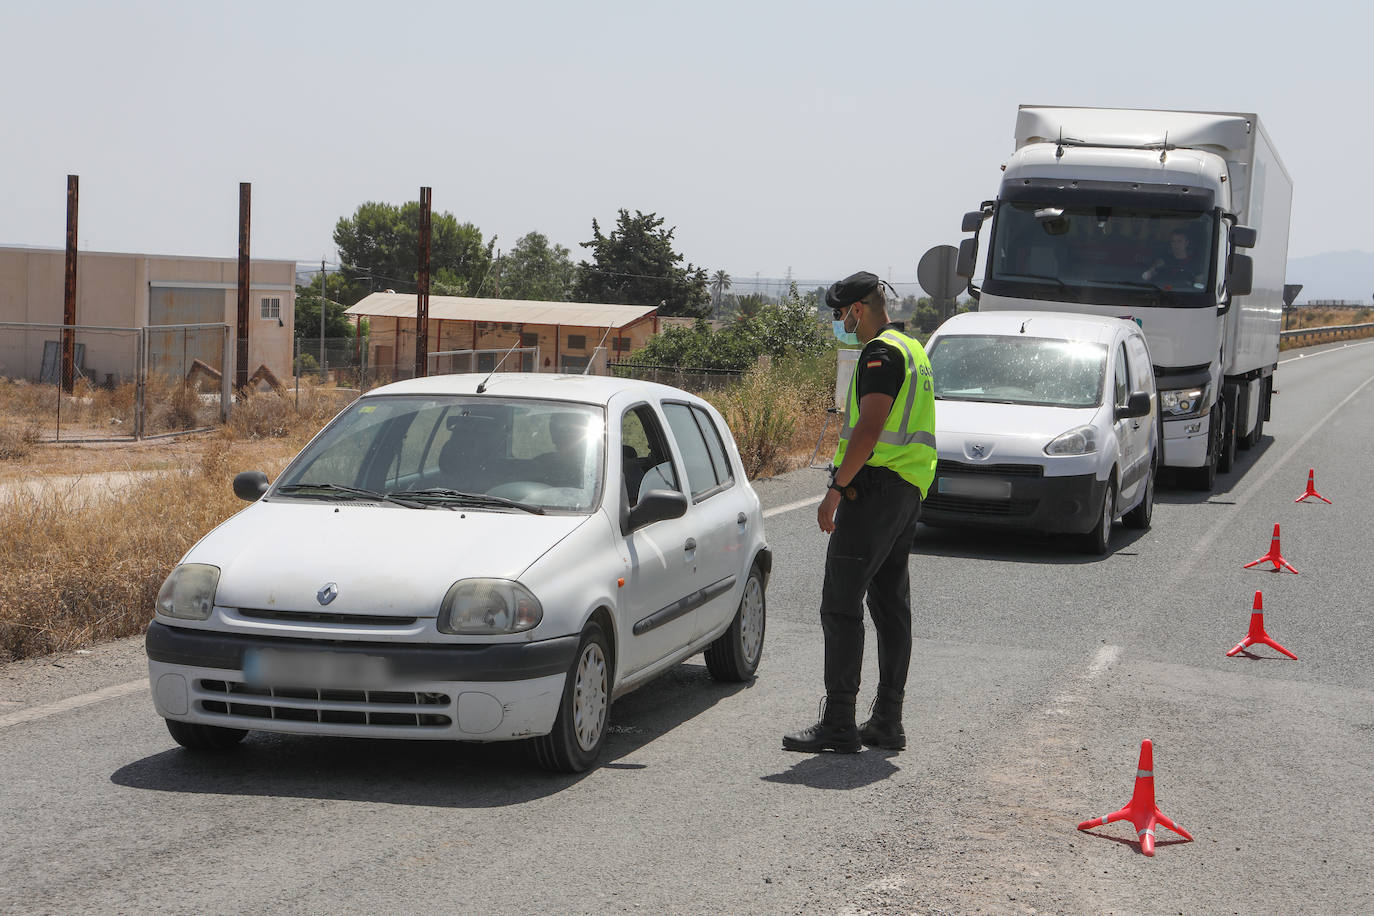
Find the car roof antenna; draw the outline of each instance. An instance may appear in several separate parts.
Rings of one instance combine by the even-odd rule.
[[[494,374],[498,371],[505,360],[515,349],[519,347],[521,341],[518,337],[516,341],[506,352],[491,371],[476,388],[476,393],[481,394],[485,392],[488,382]]]

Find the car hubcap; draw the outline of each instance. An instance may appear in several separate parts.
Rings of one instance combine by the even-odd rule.
[[[606,674],[605,658],[599,645],[591,643],[585,647],[579,660],[575,681],[572,707],[574,729],[579,745],[585,752],[595,747],[602,733],[607,705]]]
[[[756,576],[751,576],[747,581],[740,608],[741,620],[741,645],[745,659],[751,664],[755,661],[761,648],[764,622],[764,602],[761,584]]]
[[[1112,515],[1113,494],[1111,488],[1109,487],[1104,498],[1101,541],[1104,546],[1109,542],[1110,538],[1111,525],[1113,520]]]

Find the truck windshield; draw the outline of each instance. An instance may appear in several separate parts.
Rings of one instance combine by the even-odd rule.
[[[1101,404],[1105,376],[1106,348],[1102,343],[1022,336],[957,335],[936,337],[929,350],[936,399],[975,401],[1076,408],[1096,407]]]
[[[984,290],[993,295],[1091,304],[1178,307],[1216,306],[1213,290],[1214,217],[1210,212],[1140,209],[1117,206],[1071,206],[1019,201],[1003,201],[998,208]]]

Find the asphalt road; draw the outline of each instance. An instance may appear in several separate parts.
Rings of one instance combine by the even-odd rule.
[[[1210,497],[1162,486],[1150,532],[1116,531],[1114,554],[1090,560],[1049,539],[923,530],[912,556],[917,639],[908,695],[908,751],[806,756],[780,751],[781,732],[813,721],[820,696],[821,641],[816,608],[825,542],[813,519],[822,476],[809,470],[758,483],[775,556],[764,663],[751,686],[714,684],[697,658],[615,705],[604,764],[579,778],[547,776],[512,748],[253,735],[236,751],[214,758],[178,750],[153,712],[142,677],[141,640],[0,669],[0,912],[927,913],[1373,913],[1374,647],[1370,456],[1374,451],[1374,342],[1285,353],[1267,434]],[[1140,856],[1129,824],[1078,833],[1076,823],[1121,807],[1130,797],[1141,738],[1152,738],[1159,806],[1197,839],[1183,844],[1161,829],[1155,858]],[[1268,632],[1299,656],[1224,657],[1246,632],[1254,590],[1263,590]],[[1282,523],[1283,553],[1300,575],[1241,568],[1267,550],[1273,523]],[[1311,466],[1330,504],[1294,504]]]

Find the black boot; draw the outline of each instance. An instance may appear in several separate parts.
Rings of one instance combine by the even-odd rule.
[[[843,753],[854,753],[861,750],[862,746],[855,720],[855,707],[853,701],[846,702],[827,699],[823,705],[823,711],[819,722],[809,727],[783,737],[783,749],[807,753],[817,753],[827,750]]]
[[[860,739],[864,745],[892,750],[903,750],[907,744],[901,719],[902,713],[903,697],[901,693],[880,688],[871,710],[870,718],[862,724],[860,731]]]

